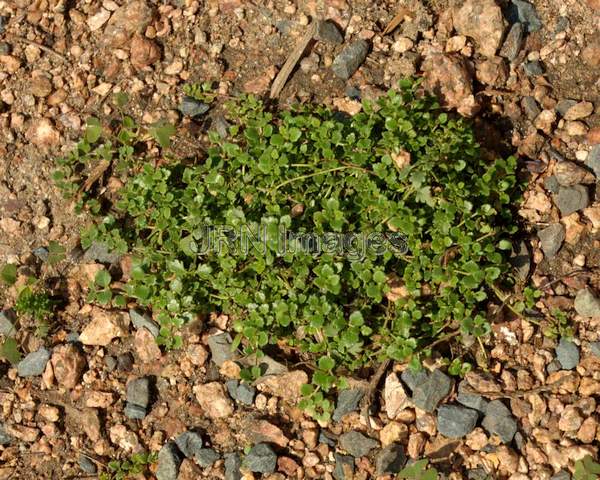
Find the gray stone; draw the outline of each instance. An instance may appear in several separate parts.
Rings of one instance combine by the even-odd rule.
[[[593,172],[597,179],[600,179],[600,144],[593,147],[588,154],[588,156],[585,163],[587,167],[589,167]]]
[[[95,463],[88,457],[82,454],[80,454],[78,460],[79,467],[86,473],[93,475],[97,472],[97,468]]]
[[[176,446],[173,442],[169,442],[163,446],[159,452],[158,457],[158,466],[155,475],[158,480],[176,480],[182,460]]]
[[[334,480],[351,480],[354,476],[354,458],[350,456],[342,455],[336,452],[334,453],[335,463],[335,468],[333,474]],[[345,474],[348,470],[349,475]]]
[[[34,249],[32,253],[41,261],[46,263],[49,257],[49,250],[44,247],[39,247]]]
[[[43,347],[38,350],[29,354],[17,364],[17,372],[20,377],[25,377],[41,375],[44,372],[46,365],[50,358],[50,351]]]
[[[508,409],[500,400],[494,400],[489,402],[486,408],[485,416],[482,422],[482,426],[490,433],[498,435],[503,443],[509,443],[513,438],[517,431],[517,422]]]
[[[318,438],[319,443],[322,443],[327,445],[333,447],[337,444],[336,443],[334,439],[329,437],[322,431],[320,431],[319,436],[319,440]]]
[[[414,371],[409,368],[405,370],[401,373],[401,379],[411,391],[414,391],[417,386],[427,381],[428,375],[424,370]]]
[[[245,405],[252,405],[254,401],[254,398],[256,394],[256,389],[252,386],[242,382],[237,388],[236,395],[234,399]]]
[[[550,225],[537,233],[540,240],[541,247],[546,257],[551,258],[555,256],[561,248],[566,236],[566,228],[560,223]]]
[[[8,433],[6,433],[4,426],[1,422],[0,425],[0,445],[5,446],[3,445],[7,445],[11,443],[13,439]]]
[[[565,470],[561,470],[550,478],[550,480],[571,480],[571,476],[569,472]]]
[[[379,476],[398,473],[404,466],[407,460],[403,446],[397,443],[392,443],[380,451],[375,457],[376,474]]]
[[[110,264],[114,264],[119,262],[121,255],[114,252],[109,251],[108,246],[102,242],[94,241],[91,245],[85,252],[82,259],[86,262],[96,262]]]
[[[542,66],[540,62],[536,60],[537,61],[529,61],[524,63],[523,66],[525,73],[529,76],[539,76],[543,75],[544,72]]]
[[[553,373],[562,369],[562,367],[560,363],[557,359],[555,359],[550,362],[549,363],[546,368],[547,373],[549,374]]]
[[[0,42],[0,55],[9,55],[12,50],[12,48],[10,44],[6,42]]]
[[[138,405],[132,404],[127,402],[123,411],[124,415],[128,418],[141,420],[145,418],[147,414],[147,409]]]
[[[437,423],[438,431],[443,435],[450,438],[460,438],[469,434],[476,426],[479,415],[477,411],[469,408],[453,405],[443,405],[438,408]]]
[[[343,416],[358,409],[359,404],[365,393],[364,389],[360,388],[349,389],[343,390],[339,393],[336,407],[331,418],[336,422],[341,420]]]
[[[559,33],[567,30],[570,26],[570,22],[569,18],[565,16],[560,16],[557,20],[555,28],[555,33]]]
[[[208,337],[207,342],[211,352],[213,362],[218,366],[221,367],[225,361],[231,361],[235,358],[231,348],[232,342],[230,335],[226,333],[221,333]]]
[[[220,455],[214,449],[210,448],[201,448],[196,454],[194,458],[197,463],[202,467],[206,468],[212,466],[216,461],[220,459]]]
[[[111,356],[106,356],[104,360],[104,362],[108,371],[111,372],[115,370],[117,366],[117,360],[115,357]]]
[[[362,434],[362,433],[355,431],[350,431],[339,436],[339,443],[340,447],[354,457],[361,457],[369,454],[370,451],[379,446],[379,442]]]
[[[273,450],[271,446],[265,443],[260,443],[251,448],[251,449],[244,459],[243,466],[252,472],[259,473],[272,473],[275,471],[277,464],[277,455]]]
[[[521,280],[525,280],[528,278],[531,268],[531,258],[529,250],[526,242],[522,240],[513,245],[513,251],[510,258],[510,262],[513,267],[517,272],[518,276]]]
[[[554,193],[558,193],[558,192],[560,188],[560,184],[558,183],[558,179],[553,175],[544,178],[544,186],[549,192]]]
[[[469,386],[468,382],[464,380],[459,383],[458,390],[457,401],[461,404],[465,406],[475,410],[481,413],[485,413],[488,401],[480,395],[465,392],[465,387]]]
[[[256,389],[250,385],[245,383],[241,383],[236,380],[230,380],[226,382],[226,386],[229,394],[233,399],[241,403],[248,405],[252,405],[256,394]]]
[[[511,61],[515,59],[519,53],[521,49],[523,39],[524,29],[523,24],[519,22],[515,22],[511,27],[506,37],[499,53],[499,55]]]
[[[150,380],[147,376],[130,381],[127,385],[127,402],[143,407],[147,407],[150,402],[150,388],[151,390]]]
[[[537,102],[534,97],[530,96],[525,96],[521,101],[521,106],[524,112],[528,119],[532,121],[536,119],[541,112],[541,110]]]
[[[184,116],[193,117],[191,118],[205,114],[210,108],[210,106],[190,96],[185,95],[182,100],[179,107],[179,110]]]
[[[591,353],[597,357],[600,357],[600,341],[595,341],[597,342],[592,342],[588,343],[588,347]]]
[[[576,344],[569,340],[565,338],[561,338],[555,350],[557,360],[559,361],[563,369],[567,370],[571,370],[575,368],[578,364],[580,359],[580,355],[579,348]]]
[[[183,455],[187,458],[193,459],[199,452],[202,449],[203,443],[202,437],[199,433],[191,431],[186,431],[176,437],[175,442],[177,446]]]
[[[556,104],[555,109],[562,117],[564,117],[567,111],[579,102],[575,101],[577,100],[567,99],[563,99]]]
[[[335,44],[339,44],[343,43],[343,37],[335,24],[329,21],[318,20],[316,25],[316,29],[314,38],[321,41],[328,43]]]
[[[13,323],[15,320],[13,312],[10,310],[6,310],[4,311],[0,311],[0,335],[7,337],[14,337],[16,333],[16,329]]]
[[[523,23],[526,27],[526,31],[530,33],[538,31],[542,28],[542,23],[533,5],[529,3],[522,0],[512,0],[513,5],[516,7],[519,21]]]
[[[132,323],[136,329],[145,328],[155,337],[158,337],[160,329],[159,325],[155,322],[147,315],[138,313],[135,309],[130,309],[129,312],[130,318]]]
[[[575,297],[574,306],[577,313],[582,316],[590,318],[593,317],[600,317],[600,300],[589,288],[579,289]]]
[[[428,377],[426,381],[416,386],[412,393],[412,400],[415,406],[428,412],[433,412],[438,405],[450,392],[453,383],[452,379],[436,368]]]
[[[242,475],[240,470],[242,463],[240,454],[238,452],[234,452],[225,455],[225,460],[224,464],[225,468],[225,480],[242,480]]]
[[[127,352],[127,353],[122,354],[117,357],[117,369],[126,372],[130,372],[133,367],[134,363],[134,359],[131,353]]]
[[[582,185],[576,185],[572,187],[560,187],[558,194],[554,195],[554,200],[561,213],[562,216],[567,216],[588,206],[590,202],[589,194],[587,188]]]
[[[557,162],[561,162],[565,161],[565,159],[563,155],[555,149],[549,146],[544,150],[547,152],[551,159],[555,160]]]
[[[335,75],[343,80],[347,80],[355,73],[365,60],[369,51],[369,44],[365,40],[360,39],[345,47],[335,58],[331,67]]]

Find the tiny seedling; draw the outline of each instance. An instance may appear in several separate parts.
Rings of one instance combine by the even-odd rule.
[[[109,462],[107,466],[107,471],[101,473],[98,480],[125,480],[139,474],[147,473],[148,467],[151,464],[157,461],[157,453],[135,453],[129,459],[123,460],[114,460]]]

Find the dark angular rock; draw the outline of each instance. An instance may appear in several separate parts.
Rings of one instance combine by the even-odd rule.
[[[277,455],[269,445],[265,443],[259,443],[252,448],[244,459],[243,463],[244,467],[251,471],[257,473],[272,473],[275,471],[277,464]]]
[[[590,202],[589,193],[586,187],[582,185],[576,185],[572,187],[560,187],[558,194],[554,195],[554,200],[562,216],[567,216],[588,206]]]
[[[588,154],[586,161],[586,166],[590,168],[593,172],[596,177],[600,180],[600,144],[593,147]]]
[[[213,362],[218,366],[221,367],[225,361],[235,360],[234,352],[231,351],[232,341],[228,333],[220,333],[209,337],[207,341],[211,353]]]
[[[5,446],[3,445],[7,445],[11,443],[13,439],[12,438],[8,433],[6,433],[4,426],[1,422],[0,424],[0,445]]]
[[[438,408],[437,423],[438,431],[443,435],[450,438],[460,438],[469,434],[476,426],[479,415],[477,411],[469,408],[453,405],[443,405]]]
[[[44,247],[39,247],[34,249],[32,253],[41,261],[46,263],[49,257],[49,250]]]
[[[225,480],[241,480],[242,476],[240,470],[242,463],[241,457],[238,452],[234,452],[225,455],[225,464],[224,462],[225,470]]]
[[[132,322],[136,329],[145,328],[155,337],[158,337],[160,328],[149,316],[140,314],[135,309],[130,309],[129,312],[130,318]]]
[[[529,61],[523,64],[523,69],[524,67],[525,73],[529,76],[539,76],[543,75],[544,72],[542,66],[540,62],[536,60],[537,61]]]
[[[444,398],[449,394],[453,383],[452,379],[439,370],[434,370],[428,377],[426,381],[416,386],[412,393],[412,401],[417,407],[428,412],[433,412],[440,402]]]
[[[141,420],[145,418],[147,414],[147,409],[138,405],[132,404],[127,402],[123,412],[125,416],[131,419],[136,419]]]
[[[134,363],[134,359],[131,353],[127,352],[127,353],[122,354],[117,357],[117,369],[124,372],[130,372],[133,367]]]
[[[457,401],[461,404],[465,406],[475,410],[481,413],[485,412],[488,402],[482,396],[475,394],[468,393],[464,391],[464,387],[468,387],[468,383],[465,379],[458,385],[458,390]]]
[[[246,405],[252,405],[256,394],[256,389],[250,385],[245,383],[241,383],[236,380],[230,380],[226,382],[226,385],[229,395],[235,400]]]
[[[571,476],[569,472],[565,470],[561,470],[550,478],[550,480],[571,480]]]
[[[538,232],[538,237],[539,237],[542,250],[547,258],[553,258],[559,251],[566,237],[566,228],[560,223],[549,225],[549,226]]]
[[[364,40],[360,39],[345,47],[335,58],[331,67],[335,75],[343,80],[347,80],[355,73],[365,60],[369,51],[369,44]]]
[[[569,340],[565,338],[561,338],[558,345],[555,350],[556,354],[556,358],[559,362],[562,368],[566,370],[572,370],[579,364],[580,356],[579,348],[576,344]]]
[[[335,463],[335,468],[333,474],[334,480],[350,480],[353,478],[354,468],[354,457],[342,455],[336,452],[334,453]],[[345,473],[348,471],[349,475]]]
[[[506,37],[499,53],[499,55],[505,58],[510,61],[513,61],[518,55],[521,49],[523,39],[524,31],[524,27],[522,23],[516,21],[511,27]]]
[[[554,193],[558,193],[558,192],[560,188],[560,183],[559,185],[558,180],[555,175],[551,175],[551,176],[544,178],[544,186],[549,192]]]
[[[339,393],[336,407],[331,418],[336,422],[341,420],[343,416],[358,409],[359,404],[365,393],[364,389],[358,388],[349,389],[343,390]]]
[[[80,454],[78,460],[79,467],[80,467],[83,472],[93,475],[97,472],[97,468],[95,463],[88,457],[84,455]]]
[[[198,433],[193,431],[186,431],[179,435],[175,440],[176,445],[184,456],[191,459],[195,457],[199,452],[202,448],[203,444],[202,436]]]
[[[104,362],[108,371],[111,372],[115,370],[117,366],[117,359],[114,358],[116,357],[110,356],[106,356],[104,360]]]
[[[91,245],[85,252],[82,259],[86,262],[96,262],[110,264],[114,264],[119,262],[121,255],[114,252],[109,251],[108,246],[101,242],[94,241]]]
[[[558,113],[562,116],[564,117],[567,111],[579,102],[575,101],[577,100],[567,99],[563,99],[556,104],[555,108]]]
[[[4,311],[0,311],[0,335],[7,337],[14,337],[16,333],[15,323],[16,319],[14,313],[10,310],[6,310]]]
[[[540,30],[542,27],[542,23],[540,19],[534,6],[530,3],[526,2],[522,0],[512,0],[512,2],[517,11],[518,20],[523,23],[526,27],[527,32],[531,33]]]
[[[521,101],[521,106],[524,112],[528,119],[532,121],[536,119],[539,114],[541,113],[541,109],[540,109],[538,104],[534,97],[530,96],[524,96]]]
[[[405,370],[401,373],[401,379],[407,386],[413,392],[417,386],[427,381],[428,375],[424,370],[414,371],[409,368]]]
[[[156,475],[157,480],[176,480],[182,460],[177,449],[177,448],[173,442],[169,442],[162,447],[158,455],[158,467],[155,475]]]
[[[565,16],[560,16],[557,20],[555,28],[555,33],[559,33],[564,31],[568,29],[570,26],[570,22],[569,18]]]
[[[329,21],[318,20],[316,25],[316,29],[314,38],[321,41],[328,43],[335,44],[339,44],[343,43],[343,37],[335,24]]]
[[[508,409],[500,400],[494,400],[489,402],[486,408],[485,416],[482,422],[482,426],[490,433],[498,435],[503,443],[509,443],[513,438],[517,430],[517,422]]]
[[[588,347],[591,353],[597,357],[600,357],[600,342],[598,341],[594,342],[590,342],[588,345]]]
[[[127,385],[127,402],[143,407],[147,407],[150,403],[151,387],[150,379],[147,377],[143,377],[130,381]]]
[[[528,278],[531,268],[531,258],[529,250],[526,242],[522,240],[514,244],[512,254],[510,258],[510,262],[513,267],[517,272],[518,276],[521,280],[525,280]]]
[[[328,445],[328,446],[333,447],[336,445],[336,441],[333,439],[329,437],[321,431],[320,430],[318,442],[321,443]]]
[[[198,116],[205,114],[210,108],[210,106],[192,97],[185,95],[182,100],[179,107],[179,111],[184,115],[192,118]]]
[[[383,449],[376,455],[375,460],[376,474],[379,476],[398,473],[404,466],[407,459],[402,445],[394,443]]]
[[[17,364],[17,372],[20,377],[25,377],[41,375],[44,372],[46,365],[50,358],[50,351],[43,347],[38,350],[30,353]]]
[[[340,447],[354,457],[361,457],[369,454],[370,451],[379,446],[379,442],[362,434],[362,433],[355,431],[350,431],[339,436],[339,443]]]
[[[210,448],[201,448],[196,454],[194,458],[197,463],[202,467],[206,468],[212,466],[216,461],[220,459],[220,455],[214,449]]]

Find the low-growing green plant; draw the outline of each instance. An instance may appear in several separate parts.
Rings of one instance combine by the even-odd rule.
[[[213,88],[212,82],[204,82],[202,83],[189,83],[183,86],[183,90],[184,94],[206,104],[211,104],[215,100],[217,95]]]
[[[40,284],[40,281],[33,277],[28,277],[25,284],[18,287],[17,296],[14,308],[19,317],[29,319],[34,321],[36,326],[35,334],[40,337],[44,337],[48,334],[49,328],[49,321],[53,317],[58,302],[52,299],[49,291]],[[19,362],[21,358],[19,344],[12,335],[3,339],[0,345],[0,356],[6,358],[10,363],[15,364]],[[8,286],[14,285],[17,281],[17,266],[13,264],[7,264],[0,269],[0,282]],[[59,256],[59,249],[52,247],[54,252],[55,258],[54,260],[58,261]]]
[[[148,165],[127,181],[114,208],[99,222],[81,235],[84,248],[99,240],[118,252],[133,254],[131,277],[122,295],[154,310],[161,327],[158,342],[170,347],[180,344],[176,330],[198,314],[217,310],[229,314],[237,335],[233,345],[258,356],[272,345],[283,345],[316,365],[311,387],[304,388],[306,408],[325,420],[333,407],[326,397],[328,390],[338,386],[339,370],[354,370],[386,358],[417,364],[421,356],[431,354],[430,344],[460,334],[479,337],[490,331],[484,308],[491,295],[514,284],[507,259],[512,246],[509,238],[517,229],[511,208],[519,193],[515,158],[491,159],[482,153],[468,122],[441,111],[435,100],[420,93],[419,84],[407,81],[374,103],[364,102],[363,110],[352,118],[319,106],[298,106],[289,111],[271,112],[256,97],[244,97],[229,106],[229,138],[210,132],[206,160],[193,166],[176,162],[158,167]],[[95,134],[87,140],[87,151],[102,151],[102,145],[92,144],[101,137]],[[99,288],[106,289],[106,279],[100,279]],[[467,367],[456,364],[458,375]]]
[[[146,473],[149,465],[157,461],[157,453],[143,453],[136,453],[132,455],[130,459],[122,460],[114,460],[109,462],[107,466],[107,471],[100,473],[99,480],[125,480],[135,475]]]
[[[573,480],[597,480],[600,476],[600,464],[595,461],[592,456],[588,455],[582,459],[575,462],[575,469],[573,475]]]
[[[432,467],[428,468],[429,461],[426,459],[422,459],[417,461],[416,461],[399,472],[396,478],[399,480],[438,480],[438,473],[436,469]]]

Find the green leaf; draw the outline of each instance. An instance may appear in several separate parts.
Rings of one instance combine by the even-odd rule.
[[[320,370],[327,371],[327,372],[332,370],[335,366],[335,361],[332,359],[328,357],[321,357],[318,362],[318,366]]]
[[[174,126],[163,120],[153,124],[149,131],[152,136],[159,144],[163,149],[169,148],[171,144],[171,137],[177,132]]]
[[[54,265],[64,260],[65,256],[65,248],[55,241],[50,241],[48,249],[49,254],[48,259],[48,265]]]
[[[95,276],[94,283],[100,287],[105,288],[109,286],[111,281],[111,276],[110,274],[107,270],[103,269],[97,272]]]
[[[13,338],[8,337],[4,339],[0,347],[0,356],[4,357],[7,360],[13,365],[15,365],[20,362],[21,358],[22,358],[17,341]]]
[[[86,141],[92,144],[98,141],[102,134],[102,126],[100,122],[97,118],[92,117],[87,120],[87,123],[85,133],[85,137]]]
[[[0,271],[0,278],[4,283],[8,285],[12,285],[16,283],[17,277],[17,266],[14,264],[5,264]]]

